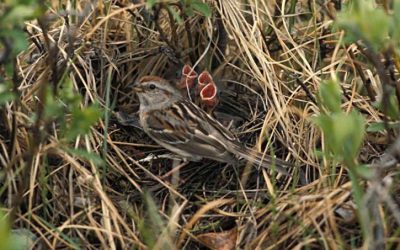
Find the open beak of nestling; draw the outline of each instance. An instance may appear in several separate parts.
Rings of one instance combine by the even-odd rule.
[[[182,70],[182,75],[180,81],[177,85],[178,88],[180,89],[184,89],[188,88],[191,89],[194,85],[194,81],[197,77],[198,76],[197,72],[194,71],[194,69],[192,69],[190,65],[186,64],[185,64]]]
[[[209,107],[212,107],[216,105],[218,101],[217,92],[217,87],[214,82],[210,82],[200,91],[200,95],[201,101],[202,103]]]
[[[197,96],[203,89],[203,88],[213,81],[212,77],[209,72],[205,70],[199,75],[198,79],[198,83],[196,91]]]

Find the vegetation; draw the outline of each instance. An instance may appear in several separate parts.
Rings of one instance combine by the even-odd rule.
[[[399,245],[400,208],[398,178],[400,99],[399,73],[400,69],[400,1],[348,0],[298,1],[276,0],[272,1],[202,0],[144,1],[135,0],[87,1],[4,0],[0,7],[0,249],[45,248],[50,249],[199,249],[205,246],[211,249],[396,249]],[[293,164],[290,175],[285,176],[244,163],[236,167],[209,160],[179,163],[148,138],[137,123],[138,100],[131,86],[141,76],[154,75],[178,82],[184,64],[189,64],[198,72],[208,70],[219,87],[219,102],[211,114],[236,133],[245,145]]]

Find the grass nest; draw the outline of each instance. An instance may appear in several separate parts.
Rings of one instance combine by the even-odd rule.
[[[334,75],[340,80],[344,97],[341,109],[348,111],[356,109],[370,122],[381,121],[381,115],[363,91],[360,71],[370,75],[371,87],[377,94],[382,93],[375,72],[356,58],[361,52],[355,47],[341,45],[341,33],[332,31],[333,19],[340,6],[331,1],[321,4],[304,1],[239,1],[207,1],[211,11],[209,15],[195,10],[190,16],[179,3],[160,3],[148,10],[141,1],[69,1],[61,7],[58,1],[49,1],[48,11],[39,20],[26,23],[26,31],[29,35],[29,48],[18,56],[16,64],[19,100],[3,108],[0,123],[0,163],[3,170],[1,200],[13,219],[13,229],[27,228],[36,236],[32,247],[103,249],[201,249],[205,246],[215,249],[285,249],[355,247],[362,246],[360,226],[356,218],[356,209],[352,198],[351,183],[345,167],[318,158],[315,152],[323,146],[322,134],[312,119],[321,112],[315,97],[322,82]],[[209,70],[220,88],[220,102],[212,114],[237,134],[243,143],[267,155],[274,155],[293,164],[288,177],[248,165],[234,167],[209,160],[180,163],[162,155],[168,152],[153,142],[138,126],[121,124],[116,115],[122,112],[135,120],[138,104],[137,96],[131,90],[133,84],[140,76],[155,75],[177,82],[184,63],[193,66],[198,71]],[[64,140],[65,131],[58,121],[46,116],[52,95],[56,102],[65,102],[63,91],[70,87],[79,105],[83,108],[95,104],[104,111],[103,118],[86,133],[69,140]],[[362,148],[360,162],[370,163],[384,152],[388,144],[380,133],[369,133]],[[389,221],[393,215],[387,214],[384,223],[388,242],[398,224]],[[67,112],[62,117],[66,123],[74,115]]]

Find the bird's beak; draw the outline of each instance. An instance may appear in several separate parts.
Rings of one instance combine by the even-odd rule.
[[[144,92],[144,89],[136,83],[133,85],[133,88],[134,92],[139,93]]]
[[[143,92],[143,88],[135,86],[134,88],[133,86],[133,90],[137,93],[139,93]]]

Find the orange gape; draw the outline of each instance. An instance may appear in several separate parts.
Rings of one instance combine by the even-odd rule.
[[[197,78],[198,74],[188,64],[186,64],[182,69],[182,75],[180,81],[177,86],[180,89],[184,89],[189,88],[189,89],[193,88],[194,84],[194,80]]]
[[[216,106],[218,102],[217,91],[218,91],[217,87],[208,71],[203,71],[199,76],[198,81],[198,85],[196,91],[196,92],[200,97],[200,99],[201,105],[209,111],[213,109]]]
[[[202,89],[208,84],[212,82],[213,82],[213,80],[211,76],[208,71],[204,71],[199,75],[198,80],[198,84],[196,90],[196,95],[199,95]]]
[[[201,90],[200,95],[201,101],[205,106],[209,108],[213,108],[217,103],[218,102],[217,95],[217,89],[216,85],[212,82],[208,84]]]

